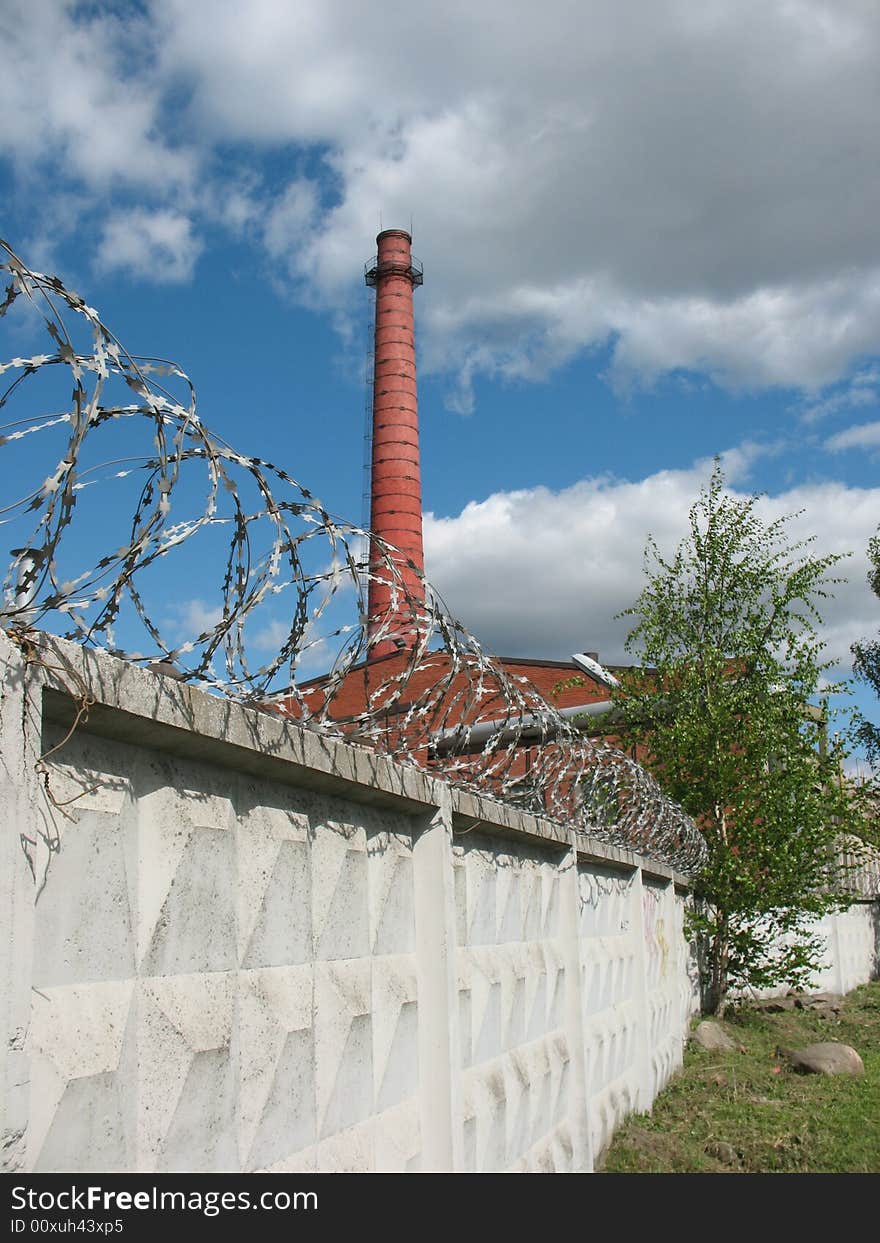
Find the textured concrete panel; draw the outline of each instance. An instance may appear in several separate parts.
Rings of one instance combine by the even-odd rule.
[[[367,958],[370,952],[369,903],[367,876],[366,834],[362,828],[330,821],[316,830],[312,853],[312,882],[313,914],[316,958],[326,960]]]
[[[122,1173],[130,1169],[131,1154],[129,1150],[123,1116],[123,1086],[117,1073],[107,1073],[72,1079],[65,1084],[61,1098],[55,1106],[49,1130],[33,1163],[35,1172],[64,1173],[81,1173],[97,1169],[107,1173]]]
[[[567,1084],[568,1055],[565,1042],[565,972],[559,917],[560,856],[526,846],[513,851],[502,842],[473,834],[456,847],[456,929],[465,938],[458,950],[459,1019],[462,1067],[471,1067],[462,1080],[463,1164],[473,1171],[498,1171],[517,1167],[537,1145],[549,1151],[551,1131],[566,1120],[569,1103]]]
[[[89,1173],[110,1170],[416,1171],[422,1168],[554,1172],[588,1168],[627,1113],[647,1106],[680,1062],[682,1041],[697,998],[694,962],[683,935],[686,888],[668,869],[388,763],[376,756],[53,639],[52,665],[72,669],[96,701],[90,719],[47,760],[50,799],[36,780],[36,762],[68,729],[43,715],[46,703],[62,722],[64,679],[23,659],[0,637],[6,679],[0,705],[0,805],[13,832],[4,838],[0,920],[6,937],[2,960],[3,1159],[6,1168]],[[876,969],[877,905],[861,904],[821,923],[827,945],[826,988],[851,988]]]
[[[846,992],[856,987],[868,978],[876,978],[880,964],[880,918],[877,903],[862,902],[854,905],[847,910],[833,915],[836,937],[830,938],[837,967],[836,991]]]
[[[314,1036],[310,1028],[286,1032],[278,1057],[272,1069],[271,1079],[246,1160],[247,1169],[258,1170],[273,1165],[313,1144],[315,1135],[315,1090],[313,1074],[314,1058]]]
[[[67,825],[61,849],[53,863],[52,883],[41,893],[34,949],[34,985],[42,989],[59,985],[131,977],[135,968],[135,943],[124,847],[117,817],[102,811],[78,811],[76,823]],[[71,894],[77,894],[77,902],[71,902]]]
[[[236,922],[238,962],[249,968],[289,965],[310,962],[313,957],[310,842],[308,817],[300,812],[293,792],[262,789],[253,782],[242,782],[239,792],[235,838],[237,878]],[[267,795],[275,800],[275,805],[266,803]]]
[[[315,1173],[373,1173],[375,1168],[374,1119],[370,1120],[336,1134],[319,1144],[315,1151]]]
[[[198,1168],[204,1172],[236,1169],[238,1164],[234,1089],[236,1072],[231,1049],[235,1008],[235,977],[231,974],[155,977],[142,981],[136,997],[138,1021],[136,1030],[139,1152],[143,1168],[171,1171],[185,1168],[187,1151],[197,1147]]]
[[[365,962],[319,964],[315,971],[315,1017],[318,1136],[323,1139],[368,1118],[373,1112],[372,1009],[370,964]]]
[[[231,1172],[239,1168],[235,1131],[234,1068],[228,1047],[193,1051],[182,1088],[162,1142],[156,1168],[161,1172]]]
[[[590,1111],[593,1151],[598,1154],[605,1148],[616,1125],[638,1104],[640,1075],[639,1054],[639,978],[644,956],[638,943],[633,919],[634,875],[593,865],[581,865],[578,870],[584,1035],[586,1050],[586,1077]]]
[[[177,859],[177,865],[155,923],[141,967],[143,974],[160,976],[205,972],[211,973],[232,970],[237,966],[234,905],[235,885],[234,837],[228,830],[198,827],[189,833]]]
[[[110,1167],[147,1170],[324,1169],[418,1168],[420,1161],[418,1025],[412,856],[408,819],[357,810],[334,799],[270,785],[190,760],[177,765],[165,757],[83,733],[76,735],[56,787],[75,796],[63,846],[49,873],[37,937],[37,977],[45,986],[31,1032],[34,1079],[30,1140],[34,1166],[92,1170]],[[104,767],[109,787],[100,798],[90,790]],[[77,1136],[76,1151],[62,1156],[70,1137]]]
[[[123,1050],[134,989],[131,981],[51,988],[35,992],[28,1043],[32,1080],[40,1089],[33,1093],[28,1138],[31,1169],[86,1170],[99,1151],[103,1159],[114,1148],[113,1169],[124,1169],[133,1158],[133,1135],[124,1122]],[[74,1133],[79,1140],[75,1146],[71,1139]]]
[[[627,932],[630,926],[630,894],[633,875],[614,871],[598,865],[582,865],[579,869],[580,915],[581,936],[585,939],[603,936],[615,936]]]
[[[413,1100],[395,1108],[386,1110],[376,1120],[374,1126],[374,1170],[378,1173],[405,1173],[420,1172],[422,1168],[420,1123],[417,1105]]]
[[[370,953],[374,956],[413,953],[415,946],[415,924],[411,841],[409,835],[384,831],[370,832],[367,839],[370,940]]]
[[[410,956],[378,959],[372,965],[372,990],[374,1105],[378,1113],[415,1096],[418,1090],[419,1069],[418,1058],[418,1000],[415,964]]]
[[[255,912],[256,918],[241,961],[243,967],[252,968],[291,965],[308,962],[312,960],[312,914],[311,910],[309,853],[307,844],[295,841],[281,841],[277,846],[270,866],[260,877],[266,883],[257,901],[254,894],[248,913]]]
[[[269,1168],[314,1145],[317,1140],[315,1075],[313,971],[310,965],[285,967],[240,972],[238,979],[238,1034],[240,1063],[239,1130],[242,1168],[253,1170]]]

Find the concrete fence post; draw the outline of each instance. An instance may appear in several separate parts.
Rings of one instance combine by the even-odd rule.
[[[638,1079],[638,1112],[649,1111],[652,1101],[651,1066],[651,1054],[647,996],[648,989],[647,970],[647,953],[644,912],[644,886],[642,868],[636,867],[631,888],[631,918],[634,938],[635,974],[633,995],[636,1012],[636,1060]]]
[[[672,897],[676,905],[674,929],[677,941],[677,977],[679,985],[678,1011],[676,1015],[677,1029],[681,1033],[682,1059],[689,1036],[690,1022],[695,1005],[699,1008],[699,984],[695,995],[691,967],[691,949],[686,932],[687,910],[690,891],[683,889],[679,892],[673,880],[672,889]],[[681,909],[677,909],[680,901]]]
[[[834,966],[834,981],[833,990],[842,996],[848,991],[848,982],[841,935],[841,912],[833,911],[828,918],[831,925],[828,946]]]
[[[592,1172],[594,1168],[594,1154],[592,1150],[592,1123],[587,1088],[587,1063],[584,1022],[583,974],[580,949],[579,886],[577,849],[573,845],[566,853],[560,864],[561,890],[561,929],[565,978],[566,1029],[571,1063],[569,1113],[572,1123],[573,1154],[572,1165],[574,1170]]]
[[[39,875],[46,862],[41,849],[42,807],[34,766],[41,736],[41,686],[17,649],[0,634],[0,666],[4,683],[0,700],[0,928],[0,1169],[10,1173],[26,1167],[28,1121],[30,1110],[30,1063],[27,1042],[30,1020],[36,884],[35,873]]]
[[[667,945],[667,956],[664,962],[664,987],[671,1002],[670,1019],[670,1034],[675,1043],[674,1070],[682,1066],[684,1046],[686,1036],[682,1020],[683,1013],[681,983],[682,977],[685,972],[685,964],[682,957],[682,946],[678,934],[675,881],[671,877],[663,892],[663,915]]]
[[[419,1005],[419,1097],[423,1160],[425,1172],[454,1172],[462,1169],[463,1138],[458,1007],[456,980],[455,910],[452,841],[453,837],[451,799],[448,789],[443,790],[439,806],[415,828],[413,844],[416,948]]]

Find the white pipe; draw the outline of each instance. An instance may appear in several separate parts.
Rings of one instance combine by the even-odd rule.
[[[518,722],[507,724],[508,718],[499,718],[494,720],[477,722],[469,728],[463,724],[453,728],[439,731],[430,738],[436,748],[444,750],[450,749],[457,741],[466,741],[466,745],[482,742],[498,731],[498,740],[503,741],[530,729],[542,730],[546,722],[545,718],[526,713]],[[582,716],[598,717],[607,714],[614,706],[611,700],[593,702],[556,709],[557,715],[567,718]]]

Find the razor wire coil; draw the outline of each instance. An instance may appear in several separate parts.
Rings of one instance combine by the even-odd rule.
[[[685,873],[699,870],[706,858],[705,842],[694,823],[633,759],[601,739],[587,737],[524,678],[509,674],[450,613],[429,583],[418,593],[408,586],[416,568],[393,547],[362,527],[335,518],[296,478],[266,460],[240,453],[209,429],[197,412],[195,387],[174,362],[130,355],[93,309],[58,279],[29,269],[4,242],[8,282],[0,317],[20,302],[40,312],[53,347],[0,364],[0,412],[25,397],[27,381],[59,369],[72,379],[69,408],[25,415],[0,424],[0,449],[53,429],[69,429],[64,450],[41,482],[17,489],[18,497],[0,508],[0,530],[8,526],[18,537],[2,586],[0,624],[9,629],[59,626],[64,637],[138,664],[155,665],[209,691],[291,717],[304,727],[371,747],[397,761],[421,765],[461,787],[573,827],[611,844],[661,859]],[[148,597],[151,569],[207,532],[226,536],[225,563],[217,612],[180,642]],[[135,499],[121,541],[111,524],[102,555],[78,563],[77,503],[86,489],[109,486],[112,480],[135,481]],[[290,601],[288,617],[267,660],[254,660],[253,619],[278,594]],[[90,462],[97,441],[112,425],[129,424],[137,438],[150,437],[148,451]],[[368,617],[368,583],[378,577],[390,590],[390,608],[381,617]],[[201,485],[202,508],[186,517],[178,499],[194,470]],[[148,641],[144,650],[123,645],[116,635],[124,614],[126,630],[134,618]],[[301,671],[320,651],[330,672],[306,679]],[[397,653],[374,660],[375,650],[397,640]]]

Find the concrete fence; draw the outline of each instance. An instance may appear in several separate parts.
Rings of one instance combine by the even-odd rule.
[[[24,653],[0,634],[3,692],[0,708],[2,839],[2,1150],[8,1171],[233,1171],[588,1170],[626,1112],[647,1108],[678,1065],[698,994],[694,965],[682,932],[687,885],[668,868],[448,786],[424,773],[108,657],[44,636]],[[835,929],[847,984],[856,983],[874,949],[873,928],[857,917]]]

